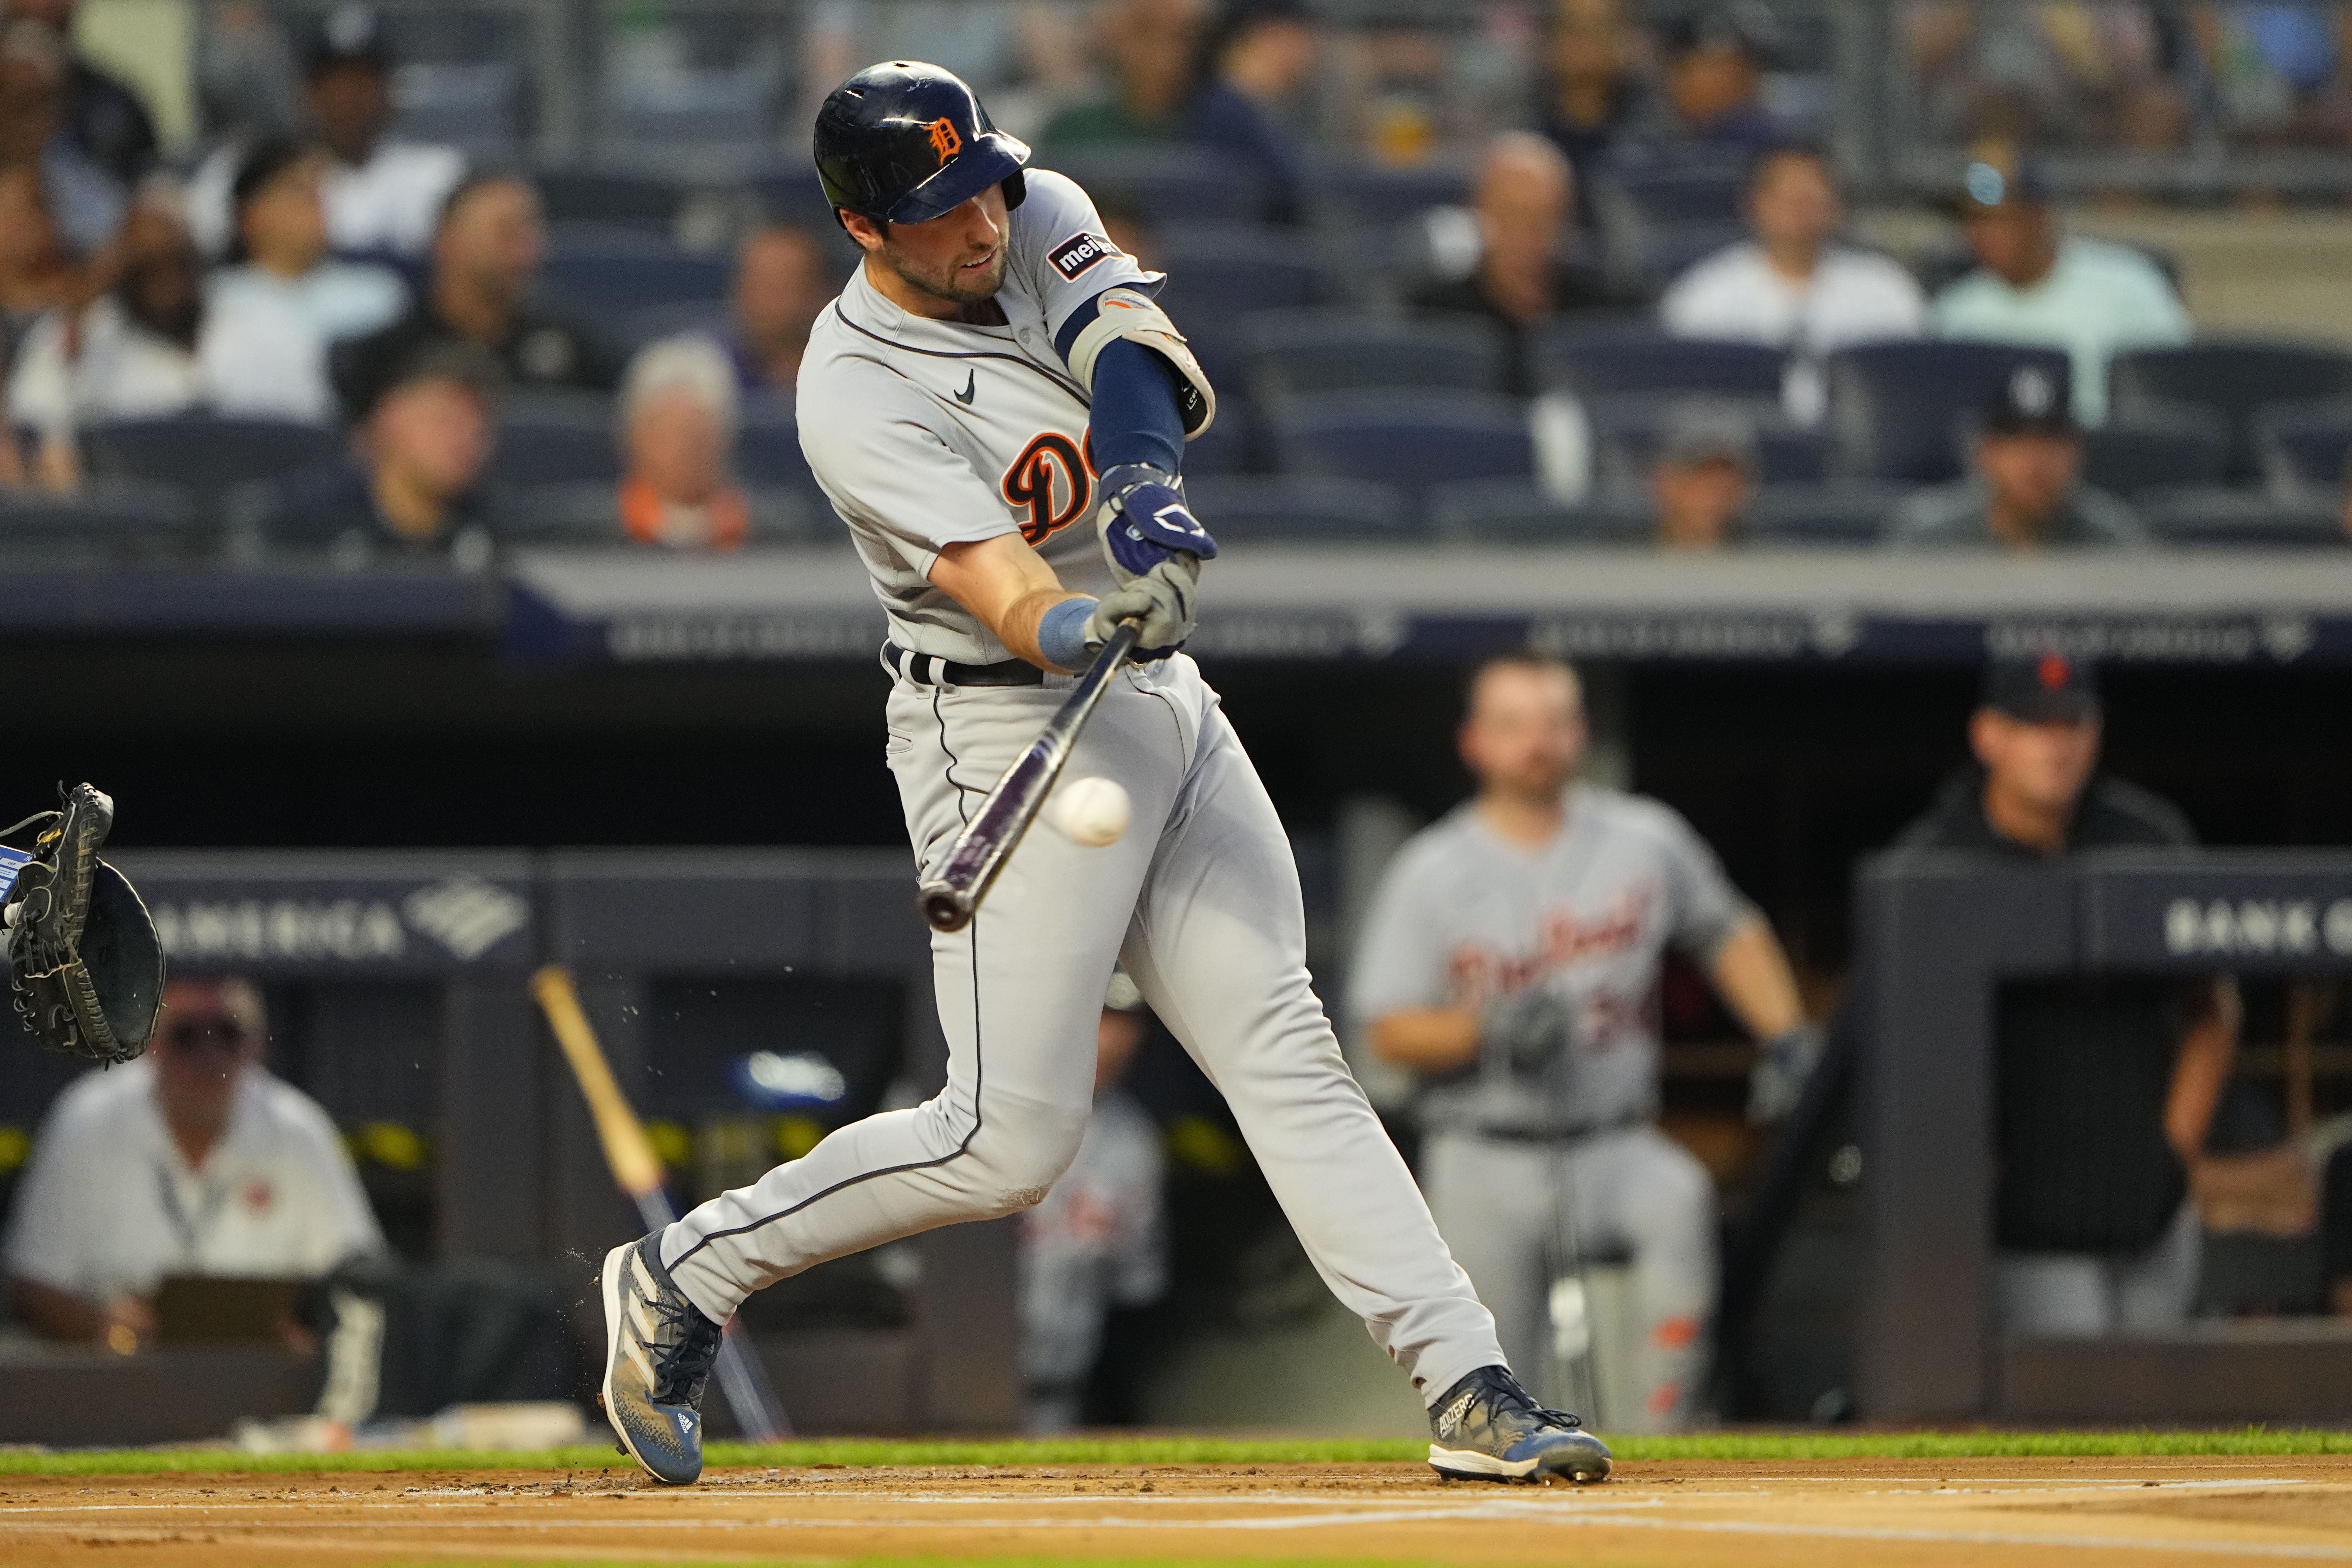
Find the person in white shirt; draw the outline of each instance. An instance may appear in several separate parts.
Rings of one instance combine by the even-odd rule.
[[[327,367],[327,347],[336,340],[373,331],[398,318],[408,303],[407,287],[389,267],[331,259],[320,183],[328,162],[322,151],[299,140],[275,138],[258,144],[246,158],[233,186],[237,247],[245,259],[215,273],[207,287],[207,319],[200,354],[215,412],[326,423],[336,416],[336,401]]]
[[[1675,336],[1752,341],[1815,360],[1846,346],[1876,340],[1915,338],[1924,330],[1926,309],[1921,289],[1906,269],[1885,256],[1834,243],[1845,214],[1833,174],[1821,153],[1804,147],[1782,147],[1764,153],[1753,168],[1745,206],[1755,238],[1727,246],[1694,265],[1671,285],[1659,305],[1662,322]]]
[[[166,988],[163,1018],[146,1056],[126,1066],[90,1071],[63,1092],[45,1120],[19,1190],[5,1248],[5,1265],[17,1316],[50,1338],[99,1342],[127,1354],[152,1340],[155,1330],[152,1293],[167,1276],[318,1277],[355,1256],[383,1252],[383,1239],[333,1124],[319,1105],[259,1064],[267,1030],[258,992],[241,979],[176,980]]]

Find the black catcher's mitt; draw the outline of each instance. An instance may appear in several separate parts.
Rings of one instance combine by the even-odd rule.
[[[17,872],[5,897],[5,950],[16,1009],[26,1028],[46,1047],[108,1064],[133,1060],[143,1051],[155,1024],[163,981],[163,954],[152,919],[131,883],[96,854],[114,821],[112,801],[87,782],[62,792],[64,810],[42,813],[19,826],[47,821],[30,858]]]

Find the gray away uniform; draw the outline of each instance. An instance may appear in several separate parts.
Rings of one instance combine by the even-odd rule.
[[[751,1291],[824,1260],[942,1224],[998,1216],[1035,1206],[1075,1156],[1090,1113],[1101,1001],[1115,961],[1227,1099],[1255,1157],[1322,1278],[1431,1401],[1468,1373],[1502,1361],[1492,1318],[1447,1250],[1411,1176],[1349,1072],[1307,974],[1299,882],[1281,823],[1234,732],[1192,659],[1181,653],[1124,671],[1110,685],[1068,764],[1066,778],[1108,777],[1129,794],[1132,825],[1114,845],[1086,849],[1044,825],[1026,834],[970,927],[931,936],[935,996],[950,1053],[947,1085],[935,1100],[838,1129],[803,1158],[700,1206],[664,1235],[661,1258],[698,1308],[723,1322]],[[1064,176],[1033,169],[1009,225],[1004,328],[976,327],[909,317],[857,274],[814,328],[796,389],[803,447],[870,571],[899,649],[969,664],[1005,658],[993,635],[927,578],[942,549],[1020,531],[1076,591],[1101,593],[1110,585],[1096,534],[1086,394],[1052,345],[1059,327],[1102,289],[1158,283],[1109,244],[1085,193]],[[887,746],[919,872],[931,875],[972,810],[1065,699],[1068,676],[1021,686],[932,685],[929,662],[901,656],[887,704]]]
[[[1350,1011],[1366,1024],[1402,1010],[1484,1005],[1535,986],[1550,988],[1568,1007],[1574,1027],[1546,1062],[1517,1069],[1496,1051],[1424,1091],[1424,1185],[1442,1232],[1496,1317],[1503,1344],[1515,1366],[1548,1366],[1547,1385],[1560,1394],[1566,1369],[1551,1365],[1547,1302],[1554,1271],[1574,1265],[1570,1251],[1630,1250],[1643,1350],[1635,1378],[1647,1424],[1665,1428],[1688,1420],[1716,1289],[1713,1186],[1703,1166],[1654,1127],[1662,1056],[1654,1010],[1663,950],[1669,941],[1703,961],[1752,914],[1707,847],[1675,812],[1655,800],[1579,784],[1558,837],[1537,852],[1504,841],[1468,803],[1414,837],[1390,867],[1370,914],[1351,974]]]

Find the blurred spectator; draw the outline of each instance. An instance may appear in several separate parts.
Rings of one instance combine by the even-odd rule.
[[[1559,1386],[1564,1372],[1548,1321],[1560,1280],[1580,1281],[1591,1252],[1630,1253],[1638,1360],[1623,1371],[1628,1426],[1670,1429],[1688,1423],[1701,1397],[1717,1282],[1715,1189],[1705,1166],[1656,1126],[1663,1050],[1653,1004],[1668,946],[1685,952],[1789,1075],[1781,1094],[1791,1101],[1819,1049],[1778,940],[1688,824],[1663,803],[1578,780],[1589,735],[1576,674],[1557,658],[1524,653],[1488,659],[1474,675],[1458,753],[1479,784],[1476,795],[1407,842],[1382,874],[1351,969],[1349,1005],[1379,1058],[1423,1074],[1423,1180],[1437,1226],[1492,1312],[1507,1359],[1531,1380]]]
[[[1548,51],[1547,96],[1541,110],[1541,130],[1561,147],[1576,174],[1580,225],[1589,227],[1593,223],[1590,193],[1599,164],[1624,128],[1633,120],[1640,99],[1638,80],[1633,68],[1633,30],[1623,13],[1622,0],[1557,0]]]
[[[2192,983],[2105,975],[2072,975],[2005,983],[1995,1004],[1997,1173],[1995,1297],[2003,1330],[2053,1335],[2161,1330],[2185,1322],[2198,1281],[2201,1228],[2189,1190],[2234,1051],[2240,1008],[2228,979]],[[2179,810],[2147,792],[2096,772],[2103,727],[2095,673],[2080,662],[2054,653],[1993,661],[1969,731],[1976,761],[1948,782],[1928,812],[1897,839],[1898,849],[1963,852],[2000,862],[2028,865],[2096,848],[2191,846],[2195,839]]]
[[[28,329],[47,312],[69,303],[75,295],[80,277],[66,255],[49,216],[37,163],[0,162],[0,359],[16,347]]]
[[[1213,44],[1209,0],[1119,0],[1099,16],[1103,53],[1111,76],[1111,90],[1101,98],[1063,110],[1049,120],[1041,138],[1048,162],[1054,154],[1085,147],[1156,142],[1190,144],[1226,159],[1259,183],[1264,219],[1289,224],[1299,220],[1303,174],[1288,139],[1255,92],[1279,88],[1298,64],[1295,40],[1314,38],[1313,17],[1297,0],[1233,0],[1218,42]],[[1223,69],[1231,60],[1243,74],[1230,80]]]
[[[2064,379],[2034,366],[2023,366],[2006,378],[1981,413],[1981,425],[1971,451],[1972,476],[1958,484],[1916,493],[1898,507],[1890,530],[1890,542],[1904,547],[1996,546],[2011,550],[2080,545],[2129,546],[2148,543],[2146,527],[2126,502],[2081,483],[2084,451],[2081,430],[2070,410]]]
[[[1739,519],[1754,495],[1759,466],[1754,425],[1738,411],[1696,405],[1676,410],[1664,427],[1650,483],[1656,509],[1655,542],[1667,549],[1715,549],[1735,544]]]
[[[2347,83],[2345,19],[2339,7],[2312,4],[2237,2],[2197,6],[2190,17],[2216,116],[2233,141],[2244,146],[2342,145],[2352,132],[2352,83]]]
[[[259,138],[296,134],[305,128],[307,114],[301,101],[300,78],[286,32],[261,0],[215,0],[198,41],[194,82],[206,133],[236,145]]]
[[[1717,147],[1759,151],[1787,140],[1789,131],[1766,110],[1761,98],[1761,70],[1780,42],[1777,24],[1762,0],[1732,0],[1665,23],[1659,35],[1664,61],[1664,110],[1646,117],[1646,138],[1667,145]]]
[[[1469,254],[1458,276],[1424,284],[1411,295],[1412,308],[1423,314],[1470,314],[1499,323],[1511,340],[1507,370],[1510,390],[1524,394],[1535,390],[1526,339],[1533,329],[1570,313],[1624,303],[1599,272],[1574,259],[1573,252],[1573,175],[1568,160],[1551,141],[1532,133],[1514,131],[1493,138],[1482,157],[1465,236]],[[1433,247],[1443,255],[1451,246],[1444,230],[1433,228]]]
[[[247,156],[233,186],[238,264],[219,269],[207,283],[203,358],[207,387],[216,411],[326,423],[336,419],[336,402],[327,371],[327,349],[333,340],[381,329],[403,313],[407,289],[395,271],[380,265],[335,261],[330,256],[320,183],[327,158],[315,145],[287,138],[260,141]]]
[[[152,185],[131,209],[120,244],[120,268],[112,289],[79,311],[53,310],[42,318],[24,340],[6,388],[7,415],[13,424],[37,433],[40,443],[38,477],[54,487],[69,487],[79,478],[73,433],[79,427],[106,420],[163,417],[182,413],[206,402],[210,392],[199,350],[205,317],[199,258],[173,203]]]
[[[1159,1131],[1148,1114],[1119,1085],[1142,1040],[1148,1018],[1139,991],[1124,972],[1114,971],[1099,1021],[1093,1111],[1076,1157],[1041,1203],[1022,1215],[1019,1292],[1024,1429],[1034,1433],[1060,1432],[1079,1425],[1086,1386],[1099,1353],[1109,1308],[1144,1306],[1159,1299],[1166,1286],[1166,1260],[1161,1222],[1163,1165]]]
[[[1814,359],[1859,341],[1919,336],[1926,305],[1917,283],[1904,267],[1882,255],[1834,243],[1845,215],[1834,177],[1823,155],[1811,149],[1784,146],[1760,156],[1748,183],[1747,215],[1756,238],[1727,247],[1690,267],[1668,289],[1660,305],[1661,320],[1675,335],[1759,342]]]
[[[86,1073],[64,1092],[46,1118],[16,1199],[5,1257],[17,1316],[56,1339],[98,1342],[126,1354],[154,1339],[153,1291],[167,1276],[320,1277],[352,1257],[382,1252],[383,1241],[333,1124],[315,1103],[261,1065],[267,1029],[257,991],[239,979],[182,979],[167,987],[163,1019],[145,1056],[131,1064]]]
[[[7,0],[4,14],[8,20],[26,19],[47,26],[68,53],[60,123],[64,138],[122,185],[130,187],[152,171],[157,159],[158,138],[147,107],[134,89],[86,58],[72,47],[73,19],[79,0]]]
[[[1912,68],[1917,113],[1935,136],[1965,141],[1988,137],[2020,142],[2084,141],[2147,152],[2176,147],[2187,122],[2188,101],[2171,77],[2186,61],[2185,17],[2168,6],[2162,15],[2140,0],[2114,0],[2096,5],[1982,5],[1965,0],[1915,0],[1904,16],[1904,40]],[[2216,7],[2203,6],[2199,27]]]
[[[533,299],[546,244],[536,192],[519,175],[484,174],[470,178],[450,195],[433,248],[434,270],[426,292],[400,320],[376,333],[344,342],[332,350],[331,362],[348,408],[384,377],[387,366],[403,361],[426,340],[458,340],[487,350],[500,362],[507,381],[518,386],[611,388],[614,374],[601,340],[583,324],[537,308]]]
[[[629,538],[642,543],[688,549],[735,549],[747,540],[752,525],[751,504],[728,470],[740,413],[735,371],[725,353],[703,336],[687,335],[651,343],[634,359],[623,381],[619,402],[625,473],[616,495],[620,523]]]
[[[1936,297],[1931,314],[1936,332],[1943,337],[2056,347],[2072,356],[2074,414],[2087,426],[2105,420],[2107,361],[2119,351],[2185,342],[2192,332],[2191,321],[2161,270],[2138,251],[2105,241],[2063,235],[2041,176],[2031,163],[2010,172],[1980,161],[1968,166],[1959,204],[1964,234],[1979,267]]]
[[[820,243],[803,228],[775,223],[752,232],[738,249],[729,345],[739,388],[748,396],[766,394],[791,402],[807,338],[817,317],[838,291],[839,283]]]
[[[29,168],[37,172],[40,199],[58,245],[70,260],[86,260],[96,256],[114,237],[125,214],[126,201],[122,184],[65,134],[64,109],[71,62],[51,28],[37,21],[17,20],[0,25],[0,169]]]
[[[355,459],[350,465],[280,483],[247,521],[265,548],[325,551],[338,564],[355,567],[381,559],[442,559],[465,570],[487,565],[493,550],[479,483],[495,443],[493,399],[503,379],[498,361],[478,344],[445,337],[427,337],[408,345],[368,384],[355,389]]]

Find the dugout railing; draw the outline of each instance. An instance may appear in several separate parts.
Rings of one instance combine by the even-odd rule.
[[[1855,972],[1866,1276],[1856,1343],[1859,1414],[1871,1421],[2023,1420],[2121,1422],[2340,1420],[2352,1414],[2352,1327],[2326,1319],[2198,1322],[2175,1333],[2047,1340],[2002,1334],[1991,1311],[1995,1164],[1992,1036],[1996,989],[2003,980],[2077,972],[2141,975],[2312,975],[2352,971],[2352,853],[2295,852],[2098,852],[2041,866],[2004,866],[1947,852],[1894,852],[1868,862],[1858,877]]]

